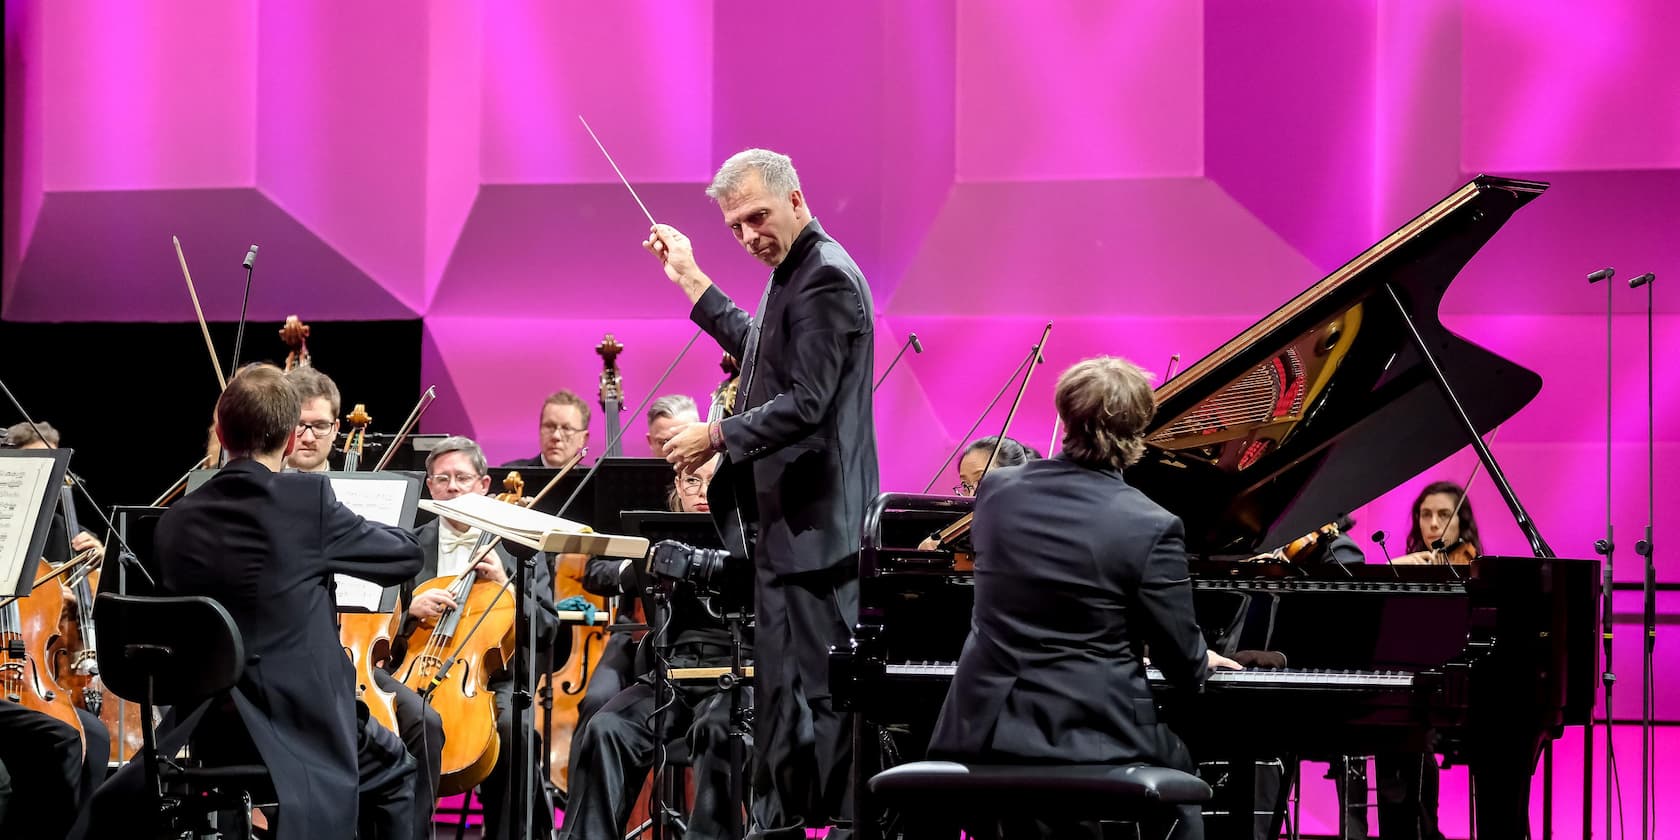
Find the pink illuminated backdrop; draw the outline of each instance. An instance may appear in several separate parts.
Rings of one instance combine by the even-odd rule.
[[[7,3],[4,307],[9,320],[188,321],[168,236],[182,237],[210,318],[236,319],[240,288],[233,261],[253,241],[264,247],[251,316],[277,321],[311,299],[310,319],[424,318],[423,377],[442,393],[426,429],[474,434],[498,461],[532,454],[538,401],[558,386],[593,392],[599,361],[590,350],[608,330],[625,342],[624,384],[633,405],[692,333],[683,299],[638,246],[648,225],[576,121],[585,113],[657,217],[691,233],[704,266],[737,300],[754,301],[765,273],[735,245],[701,190],[722,157],[753,144],[792,154],[815,212],[867,271],[876,297],[879,365],[914,331],[926,344],[877,395],[884,488],[918,491],[1049,319],[1057,326],[1014,429],[1020,439],[1048,447],[1054,371],[1086,355],[1118,352],[1161,372],[1174,352],[1190,363],[1480,171],[1552,182],[1458,277],[1440,312],[1448,327],[1544,376],[1542,395],[1500,431],[1493,447],[1552,544],[1562,555],[1589,556],[1603,526],[1602,294],[1581,278],[1603,264],[1680,280],[1680,10],[1664,0],[1611,0],[1590,4],[1525,0],[1336,0],[1070,3],[871,0],[768,8],[763,4],[500,0],[488,4],[60,0]],[[1617,293],[1615,466],[1618,540],[1627,547],[1646,524],[1643,297]],[[1357,511],[1358,535],[1404,529],[1410,497],[1429,479],[1467,477],[1472,458],[1461,452]],[[1667,369],[1656,391],[1658,479],[1680,468],[1679,380]],[[1518,552],[1523,543],[1489,484],[1471,492],[1491,550]],[[703,339],[665,388],[702,397],[718,380],[716,348]],[[1560,744],[1559,825],[1576,831],[1578,732]],[[1680,358],[1680,298],[1658,285],[1657,359]],[[1637,638],[1618,633],[1619,717],[1638,712]],[[1446,826],[1464,836],[1464,776],[1449,771],[1443,796]],[[1308,831],[1334,820],[1327,786],[1307,772]],[[1638,741],[1617,732],[1622,778],[1636,810]],[[1680,775],[1673,727],[1659,731],[1664,783]],[[1657,498],[1659,532],[1680,523],[1672,493]],[[1660,715],[1680,720],[1680,693],[1661,687]],[[1680,582],[1673,551],[1659,551],[1661,579]],[[1670,641],[1659,647],[1659,675],[1680,667]],[[1617,579],[1637,580],[1635,556],[1620,552]],[[1680,819],[1667,818],[1661,836],[1680,838]]]

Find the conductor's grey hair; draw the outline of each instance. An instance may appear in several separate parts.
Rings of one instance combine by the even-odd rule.
[[[723,163],[705,194],[715,201],[734,195],[740,190],[748,173],[754,171],[758,172],[767,191],[772,195],[785,196],[800,189],[798,175],[789,157],[770,150],[754,148],[742,151],[732,156]]]

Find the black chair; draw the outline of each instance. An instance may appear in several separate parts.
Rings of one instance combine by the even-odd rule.
[[[251,836],[252,798],[259,793],[271,797],[272,785],[267,769],[258,763],[211,766],[182,765],[158,752],[153,708],[166,705],[187,713],[204,703],[222,702],[241,677],[247,661],[240,631],[224,607],[207,597],[158,597],[122,595],[106,592],[97,596],[94,613],[102,638],[97,660],[105,686],[119,697],[141,704],[144,742],[142,754],[147,795],[152,800],[159,832],[169,831],[188,818],[196,818],[195,828],[211,832],[210,817],[234,809],[244,818],[231,836]]]
[[[987,826],[1011,819],[1045,818],[1074,822],[1095,821],[1135,822],[1167,806],[1205,802],[1212,797],[1212,788],[1198,776],[1167,768],[1140,764],[1122,765],[1020,765],[974,764],[943,761],[918,761],[887,769],[869,779],[870,792],[886,807],[894,808],[905,816],[912,837],[955,835],[957,827]]]

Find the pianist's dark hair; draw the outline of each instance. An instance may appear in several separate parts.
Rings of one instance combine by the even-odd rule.
[[[1062,374],[1055,389],[1055,406],[1066,430],[1062,444],[1064,456],[1075,463],[1094,468],[1122,469],[1136,463],[1144,453],[1143,432],[1155,414],[1155,398],[1150,383],[1152,375],[1130,361],[1118,357],[1104,356],[1081,361]]]
[[[992,458],[992,468],[1017,466],[1044,457],[1038,451],[1011,438],[1003,437],[1000,444],[1000,436],[990,436],[973,441],[964,451],[963,458],[975,451],[990,453],[996,450],[996,454]]]
[[[1429,495],[1442,494],[1452,496],[1456,505],[1464,495],[1464,489],[1458,484],[1448,481],[1437,481],[1426,486],[1414,500],[1410,508],[1411,523],[1406,542],[1408,552],[1425,551],[1433,547],[1424,543],[1419,522],[1419,511],[1422,503]],[[1459,536],[1479,554],[1483,549],[1470,502],[1465,497],[1457,512]]]

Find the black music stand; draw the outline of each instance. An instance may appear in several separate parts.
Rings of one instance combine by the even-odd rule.
[[[99,591],[121,594],[156,594],[150,591],[131,592],[128,579],[129,562],[137,563],[145,573],[140,579],[143,583],[147,576],[156,579],[152,562],[155,558],[155,536],[158,523],[168,508],[160,506],[119,506],[113,508],[112,521],[118,539],[114,541],[109,534],[105,540],[107,545],[127,546],[134,554],[133,560],[126,559],[120,552],[116,575],[101,575]]]
[[[43,465],[45,482],[33,489],[40,494],[38,499],[32,496],[22,499],[23,504],[13,515],[27,515],[33,510],[34,520],[29,531],[15,548],[23,551],[14,580],[0,580],[0,598],[11,596],[27,597],[33,590],[38,564],[30,560],[42,558],[60,497],[59,488],[63,486],[72,450],[57,448],[53,449],[0,449],[0,458],[24,460],[39,462],[50,461],[50,465]],[[36,468],[31,464],[23,468],[30,469]]]

